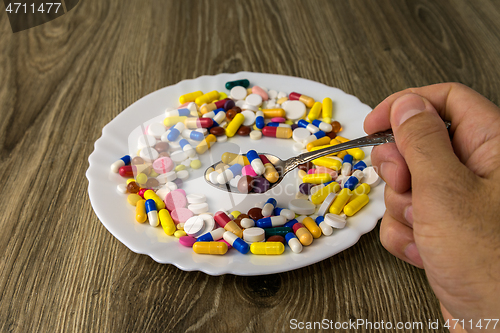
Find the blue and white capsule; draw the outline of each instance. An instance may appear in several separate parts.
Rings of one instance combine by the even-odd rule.
[[[159,222],[157,209],[155,201],[152,199],[148,199],[145,203],[145,207],[149,222],[151,226],[155,227],[159,225]]]
[[[213,124],[211,128],[216,127],[222,126],[221,125],[224,120],[225,120],[226,116],[225,112],[218,112],[213,119]]]
[[[172,117],[185,116],[189,116],[191,112],[188,108],[174,109],[169,108],[165,111],[166,117]]]
[[[223,235],[223,239],[227,242],[233,247],[240,252],[240,253],[245,254],[250,250],[250,246],[242,239],[233,233],[229,231],[226,231]]]
[[[219,240],[223,238],[223,234],[227,231],[223,228],[218,228],[214,230],[209,232],[202,235],[197,238],[197,241],[215,241]]]
[[[331,132],[333,128],[332,125],[322,121],[318,119],[312,121],[312,124],[319,128],[320,130],[325,132],[327,133]]]
[[[261,212],[264,217],[268,217],[274,214],[273,213],[273,212],[277,204],[277,201],[273,198],[269,198],[264,205]]]
[[[274,215],[277,216],[284,216],[287,220],[291,220],[295,218],[295,213],[292,211],[288,209],[284,209],[279,207],[276,207],[274,210]]]
[[[353,175],[354,176],[351,176],[342,184],[343,188],[347,188],[352,191],[353,190],[354,190],[359,181],[359,179]]]
[[[217,176],[217,182],[220,184],[225,184],[227,183],[237,176],[241,174],[243,166],[237,163],[234,164],[227,169],[225,170]]]
[[[325,136],[327,134],[321,130],[315,133],[312,133],[312,135],[308,137],[308,138],[304,140],[303,144],[306,145],[311,142],[321,138]]]
[[[185,152],[187,156],[192,158],[193,157],[196,155],[196,152],[189,142],[185,139],[181,139],[179,142],[179,144],[184,152]]]
[[[293,219],[289,221],[284,224],[284,227],[288,227],[293,228],[293,225],[299,222],[294,218],[295,219]]]
[[[303,247],[302,245],[294,233],[290,232],[285,235],[285,240],[286,240],[288,245],[292,251],[292,252],[296,253],[300,253],[302,251]]]
[[[218,114],[221,112],[224,112],[225,115],[225,109],[223,108],[219,108],[204,114],[202,117],[203,118],[212,118],[212,119]]]
[[[266,126],[275,127],[291,128],[291,125],[282,123],[274,122],[270,122],[266,124]]]
[[[131,163],[131,159],[129,155],[126,155],[124,156],[115,162],[111,165],[111,171],[115,173],[118,173],[120,167],[127,165],[128,165]]]
[[[182,136],[186,139],[190,139],[196,141],[201,141],[205,138],[204,137],[203,133],[200,132],[195,130],[184,129],[182,132]]]
[[[257,111],[256,114],[255,125],[258,129],[262,130],[265,126],[265,124],[264,115],[262,111]]]
[[[274,216],[270,217],[267,217],[260,219],[255,222],[255,226],[257,227],[264,228],[269,228],[283,226],[287,222],[285,217],[283,216]]]
[[[362,171],[367,167],[366,163],[362,161],[359,161],[355,164],[354,164],[353,168],[353,172],[357,170]]]
[[[324,217],[322,216],[318,216],[315,220],[316,223],[320,228],[325,236],[330,236],[333,232],[333,228],[329,225],[324,222]]]
[[[265,171],[265,168],[262,162],[262,161],[255,150],[251,150],[247,152],[246,156],[248,159],[254,171],[258,176],[262,175]]]
[[[341,175],[346,176],[346,177],[350,175],[352,170],[352,168],[353,156],[349,154],[346,154],[343,159],[341,171]]]
[[[313,134],[319,132],[319,128],[303,119],[302,119],[297,122],[298,126],[306,129],[310,131],[312,135]]]
[[[169,132],[167,136],[167,140],[172,142],[176,140],[179,136],[181,132],[185,129],[185,127],[184,123],[180,122],[179,122],[169,130]]]

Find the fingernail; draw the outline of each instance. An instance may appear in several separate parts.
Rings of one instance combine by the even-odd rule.
[[[385,161],[387,162],[383,162],[380,167],[380,175],[385,182],[387,183],[389,178],[393,175],[395,175],[396,170],[397,166],[392,162]],[[391,177],[393,177],[394,179],[394,176]]]
[[[413,209],[412,205],[408,206],[407,206],[404,211],[404,216],[406,220],[409,224],[409,225],[413,226]]]
[[[408,94],[400,97],[395,101],[392,107],[393,118],[396,124],[399,126],[411,117],[425,110],[425,103],[423,99],[419,96],[415,94]]]
[[[408,260],[414,265],[418,267],[423,268],[423,263],[418,251],[416,244],[413,242],[409,244],[408,244],[404,251],[404,253]]]

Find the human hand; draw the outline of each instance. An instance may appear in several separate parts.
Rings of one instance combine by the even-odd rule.
[[[425,269],[429,282],[440,302],[445,320],[453,317],[466,322],[469,332],[475,331],[474,327],[479,320],[500,318],[500,167],[500,109],[481,95],[466,86],[454,83],[446,83],[401,91],[390,96],[377,106],[365,119],[364,128],[368,134],[393,128],[396,143],[375,147],[372,152],[372,162],[386,183],[385,194],[386,211],[382,220],[380,235],[383,246],[395,256],[413,265]],[[441,118],[451,121],[452,142]],[[486,330],[484,326],[478,332],[488,331],[493,325]],[[469,319],[473,324],[471,330]]]

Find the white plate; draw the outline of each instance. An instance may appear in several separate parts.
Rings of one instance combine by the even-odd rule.
[[[86,174],[89,181],[89,194],[92,206],[96,214],[105,227],[120,241],[134,252],[148,255],[160,263],[172,264],[185,271],[199,270],[211,275],[229,274],[242,275],[261,275],[287,271],[307,266],[325,259],[354,245],[362,235],[372,230],[384,213],[383,184],[374,188],[370,194],[370,203],[357,214],[349,219],[346,227],[330,236],[317,239],[300,254],[293,254],[288,247],[283,255],[271,256],[243,255],[233,249],[223,256],[195,254],[192,249],[181,246],[175,237],[167,236],[160,227],[154,228],[147,223],[141,224],[135,222],[135,208],[127,203],[126,195],[117,193],[116,186],[124,182],[124,178],[110,172],[110,165],[121,157],[136,149],[135,144],[141,132],[141,126],[146,126],[154,120],[162,121],[166,107],[177,107],[179,95],[199,90],[206,92],[214,90],[226,92],[225,82],[245,78],[252,84],[288,93],[296,91],[320,101],[329,96],[334,102],[334,118],[343,125],[342,137],[355,138],[365,135],[362,126],[363,119],[372,108],[360,102],[357,98],[338,89],[305,79],[281,75],[241,72],[233,74],[221,74],[213,76],[203,76],[190,80],[185,80],[147,95],[131,105],[103,128],[102,135],[95,143],[95,149],[89,158],[89,167]],[[235,137],[223,144],[215,144],[209,153],[199,156],[204,166],[192,174],[182,188],[188,193],[201,193],[206,194],[211,213],[220,209],[245,211],[272,196],[278,200],[278,206],[287,208],[287,203],[296,193],[298,183],[296,173],[288,174],[282,185],[264,195],[244,195],[230,194],[216,190],[204,181],[202,174],[207,166],[219,161],[222,153],[229,150],[235,152],[252,149],[277,155],[284,159],[297,155],[292,148],[294,141],[270,138],[255,141],[248,138]],[[364,150],[369,157],[370,149]]]

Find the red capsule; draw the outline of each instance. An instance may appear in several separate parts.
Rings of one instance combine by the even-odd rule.
[[[185,120],[185,124],[187,128],[208,128],[213,126],[213,120],[210,118],[188,118]]]
[[[126,165],[119,168],[119,173],[122,177],[131,178],[129,177],[134,177],[134,171],[136,170],[135,166],[130,165]]]
[[[224,228],[226,224],[232,221],[227,214],[221,211],[215,213],[214,218],[215,222],[221,227]]]
[[[287,139],[292,137],[293,132],[292,132],[291,128],[281,127],[277,127],[265,126],[262,130],[263,135],[268,137],[285,138]]]
[[[223,108],[225,103],[230,99],[227,98],[220,100],[213,103],[215,104],[217,108]]]

